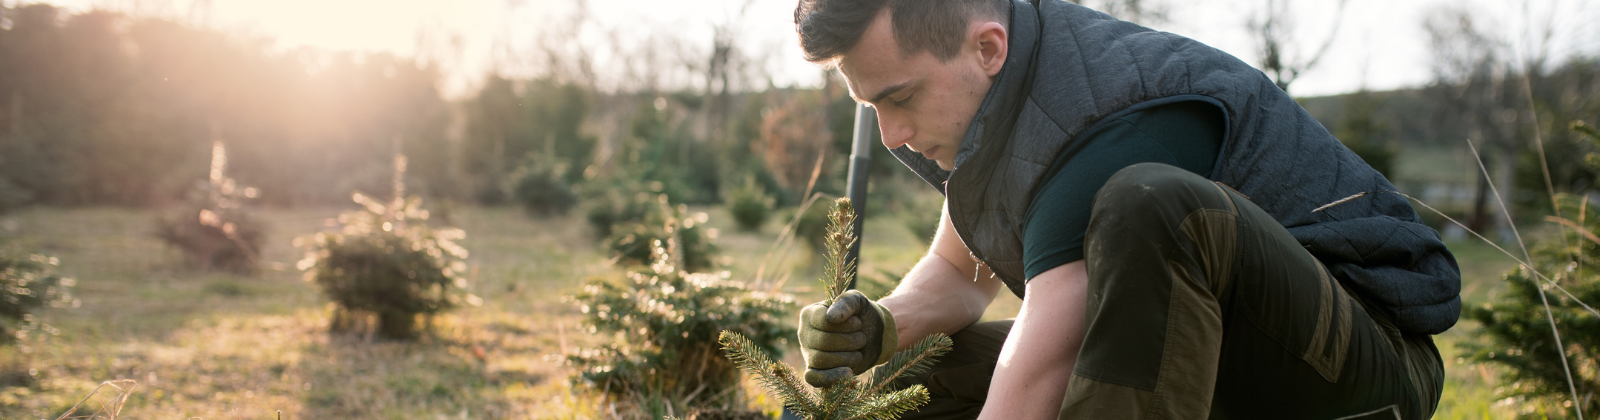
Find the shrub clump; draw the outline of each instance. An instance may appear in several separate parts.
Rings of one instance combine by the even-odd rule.
[[[27,189],[16,184],[4,177],[0,177],[0,214],[5,213],[19,209],[30,203],[34,197],[33,193]]]
[[[431,227],[426,223],[430,213],[422,208],[422,200],[415,196],[403,199],[403,186],[397,173],[394,199],[386,203],[358,193],[352,199],[363,207],[359,210],[341,214],[338,219],[343,228],[337,232],[323,232],[296,239],[296,245],[307,248],[306,257],[296,265],[306,272],[306,279],[317,284],[336,307],[330,328],[335,331],[369,331],[386,338],[406,340],[416,338],[419,332],[417,317],[433,315],[465,304],[476,306],[482,304],[482,299],[468,292],[464,274],[468,251],[455,242],[466,236],[460,229]],[[397,172],[403,172],[404,157],[397,159]]]
[[[1474,362],[1496,364],[1509,368],[1503,374],[1506,383],[1511,385],[1500,390],[1504,396],[1520,403],[1518,409],[1523,416],[1543,418],[1578,409],[1587,414],[1600,413],[1600,337],[1600,315],[1593,305],[1600,302],[1600,215],[1583,196],[1564,195],[1556,198],[1562,217],[1551,216],[1546,219],[1562,226],[1558,236],[1532,244],[1532,264],[1538,273],[1521,266],[1503,275],[1509,289],[1485,306],[1465,309],[1464,317],[1479,322],[1482,326],[1474,332],[1481,342],[1463,344]],[[1600,133],[1576,123],[1573,128],[1600,143]],[[1591,154],[1590,164],[1600,169],[1600,160]],[[1552,331],[1552,322],[1559,333],[1559,343]]]
[[[625,400],[634,399],[658,417],[667,413],[687,413],[691,407],[705,407],[729,396],[727,391],[738,387],[738,372],[733,363],[719,355],[717,340],[721,330],[738,331],[748,337],[753,347],[769,353],[780,353],[783,346],[796,332],[784,316],[793,309],[793,298],[786,294],[751,290],[728,279],[729,273],[688,273],[673,263],[672,245],[657,241],[652,249],[654,263],[629,273],[623,281],[590,278],[581,292],[568,298],[579,306],[589,333],[614,338],[610,343],[565,355],[567,362],[581,370],[574,380]]]
[[[732,216],[740,229],[746,231],[758,231],[771,215],[774,209],[775,201],[753,177],[746,177],[744,184],[730,193],[727,205]]]
[[[1566,236],[1564,243],[1552,237],[1535,245],[1532,256],[1537,269],[1566,291],[1556,289],[1524,267],[1514,269],[1502,276],[1508,288],[1491,303],[1465,310],[1464,317],[1479,322],[1482,326],[1473,333],[1482,341],[1462,344],[1474,362],[1504,365],[1504,382],[1511,385],[1500,389],[1504,396],[1521,402],[1519,410],[1522,414],[1538,416],[1571,411],[1572,392],[1575,387],[1583,413],[1600,413],[1600,352],[1600,317],[1584,304],[1600,302],[1600,243],[1595,235],[1600,234],[1600,213],[1592,209],[1566,205],[1565,216],[1577,215],[1576,221],[1569,219],[1560,235]],[[1560,333],[1560,346],[1551,331],[1551,317]],[[1567,203],[1579,202],[1580,198],[1568,197]],[[1568,373],[1573,381],[1569,389]],[[1545,300],[1550,308],[1546,314]]]
[[[719,249],[714,242],[719,232],[706,226],[708,216],[704,213],[689,214],[685,205],[671,206],[665,194],[657,194],[651,205],[646,206],[642,221],[614,231],[603,241],[604,245],[618,262],[624,265],[635,266],[647,265],[654,262],[656,243],[665,243],[674,246],[669,254],[678,259],[672,262],[679,269],[688,272],[709,272],[722,265],[718,258]]]
[[[227,160],[225,150],[220,141],[213,144],[211,167],[208,182],[192,190],[180,210],[157,220],[156,235],[170,245],[182,250],[194,265],[207,269],[221,269],[244,273],[255,271],[258,262],[260,246],[264,239],[264,228],[249,213],[244,203],[257,197],[258,192],[255,188],[239,186],[235,180],[225,175]]]
[[[636,183],[612,182],[605,180],[590,181],[581,206],[586,219],[598,238],[604,239],[611,236],[615,227],[619,225],[641,222],[651,207],[656,205],[657,196],[661,195],[661,184],[657,182],[640,185]]]
[[[513,199],[520,203],[530,215],[537,217],[564,215],[578,204],[578,196],[562,176],[567,172],[565,165],[546,163],[539,159],[531,159],[510,175],[511,195]]]
[[[82,303],[71,296],[69,289],[75,285],[76,280],[54,273],[59,261],[55,258],[33,253],[22,259],[0,252],[0,344],[10,344],[26,338],[30,331],[41,329],[53,335],[58,333],[53,327],[40,323],[33,313],[37,309],[77,307]]]

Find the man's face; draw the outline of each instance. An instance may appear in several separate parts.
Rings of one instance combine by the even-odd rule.
[[[980,40],[983,36],[979,27],[971,28],[959,54],[943,62],[927,51],[907,55],[900,49],[893,34],[889,12],[886,7],[868,27],[857,45],[842,56],[838,64],[855,99],[873,106],[877,112],[884,145],[891,150],[904,145],[939,164],[945,170],[953,170],[955,156],[969,125],[999,68],[990,52],[987,56]],[[1004,63],[1004,45],[1000,45],[999,62]],[[1004,44],[1004,30],[1000,28],[999,38]]]

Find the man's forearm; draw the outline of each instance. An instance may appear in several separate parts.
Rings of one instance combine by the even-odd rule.
[[[979,273],[980,281],[972,281],[973,275],[965,273],[945,258],[931,252],[917,263],[891,295],[878,301],[894,316],[899,336],[897,350],[906,348],[932,333],[943,333],[951,335],[979,320],[998,292],[998,280],[989,278],[986,269]]]
[[[1049,270],[1036,276],[1029,283],[1022,307],[1001,351],[981,419],[1035,419],[1056,417],[1069,382],[1084,335],[1084,322],[1087,291],[1087,277],[1083,260]]]

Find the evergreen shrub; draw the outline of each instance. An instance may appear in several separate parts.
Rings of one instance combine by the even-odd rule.
[[[1546,219],[1562,226],[1558,236],[1530,244],[1534,268],[1549,279],[1541,279],[1525,267],[1516,268],[1502,276],[1509,289],[1484,306],[1464,309],[1464,317],[1482,324],[1474,333],[1481,340],[1463,344],[1474,362],[1500,365],[1507,368],[1502,375],[1507,386],[1499,389],[1503,396],[1517,403],[1520,416],[1532,418],[1560,418],[1578,408],[1589,417],[1600,413],[1600,316],[1593,305],[1600,302],[1600,212],[1582,196],[1563,195],[1558,198],[1562,217],[1551,216]],[[1600,134],[1576,124],[1575,128],[1600,143]],[[1600,160],[1590,155],[1591,164],[1600,167]],[[1552,331],[1552,321],[1559,334],[1559,345]]]
[[[256,188],[240,186],[234,179],[226,176],[227,157],[223,145],[218,141],[214,145],[208,182],[199,186],[190,192],[179,210],[157,219],[156,235],[170,245],[183,251],[191,262],[200,268],[229,270],[241,273],[252,273],[257,267],[261,245],[265,238],[264,227],[252,217],[245,205],[246,201],[256,198],[258,194]]]
[[[33,199],[33,193],[25,188],[18,185],[4,177],[0,177],[0,214],[19,209],[30,203]]]
[[[640,183],[601,179],[588,182],[581,205],[586,219],[598,238],[604,239],[612,235],[615,226],[640,222],[655,202],[661,190],[661,183]]]
[[[641,221],[613,231],[603,242],[613,258],[623,265],[647,265],[654,261],[656,243],[673,243],[676,247],[672,254],[679,260],[674,262],[681,270],[689,272],[709,272],[724,264],[719,259],[719,248],[714,244],[718,234],[717,230],[706,226],[708,215],[701,213],[689,214],[685,205],[672,206],[667,200],[667,196],[660,193],[647,209]]]
[[[540,159],[531,159],[510,175],[511,189],[511,196],[525,208],[529,214],[536,217],[564,215],[578,203],[578,196],[563,177],[565,170],[564,165],[540,162]]]
[[[793,211],[801,212],[795,228],[795,235],[804,241],[815,255],[825,255],[828,241],[828,218],[829,211],[828,206],[820,204],[812,200],[807,200],[798,208]]]
[[[730,193],[728,199],[728,208],[738,227],[744,231],[758,231],[766,222],[771,215],[775,204],[775,199],[766,192],[753,176],[749,176],[741,186]]]
[[[331,330],[343,332],[371,332],[385,338],[404,340],[416,338],[420,331],[417,316],[429,316],[463,305],[480,306],[482,299],[468,292],[465,278],[467,250],[456,243],[466,236],[461,229],[431,227],[426,223],[430,216],[419,197],[405,198],[401,175],[405,159],[398,157],[394,199],[384,202],[356,192],[352,198],[362,209],[341,214],[337,220],[342,226],[338,232],[322,232],[296,239],[296,245],[308,250],[297,266],[336,306],[330,326]]]
[[[77,307],[82,303],[71,296],[69,289],[77,284],[75,280],[55,273],[58,262],[56,258],[35,254],[22,258],[0,252],[0,343],[14,343],[18,340],[25,339],[30,331],[41,329],[53,335],[58,333],[54,328],[39,322],[33,312],[39,309]]]
[[[588,333],[609,338],[611,342],[565,355],[567,362],[581,370],[574,382],[596,388],[616,397],[644,402],[655,415],[690,412],[691,408],[712,405],[738,387],[739,375],[731,362],[719,355],[717,342],[719,331],[739,331],[749,338],[751,346],[776,354],[796,332],[786,314],[793,310],[794,300],[788,294],[752,290],[730,279],[729,273],[691,273],[679,268],[681,259],[672,251],[674,244],[658,241],[652,244],[652,263],[628,273],[625,279],[590,278],[582,291],[568,298],[579,306]]]

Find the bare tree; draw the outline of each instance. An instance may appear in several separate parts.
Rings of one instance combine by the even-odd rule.
[[[1446,7],[1433,10],[1423,23],[1433,55],[1434,82],[1427,88],[1428,95],[1439,106],[1434,125],[1441,128],[1440,135],[1449,138],[1463,137],[1483,145],[1485,163],[1497,179],[1479,176],[1467,227],[1480,231],[1491,226],[1500,227],[1500,223],[1488,206],[1490,185],[1511,185],[1515,153],[1522,147],[1515,128],[1517,113],[1509,101],[1517,97],[1508,78],[1507,42],[1485,29],[1479,18],[1465,7]]]
[[[1336,38],[1343,21],[1347,0],[1339,0],[1331,29],[1316,49],[1309,51],[1301,50],[1297,37],[1300,28],[1289,0],[1265,0],[1265,7],[1247,21],[1246,27],[1256,42],[1259,67],[1271,77],[1279,88],[1285,90],[1303,73],[1314,68],[1325,55]]]

